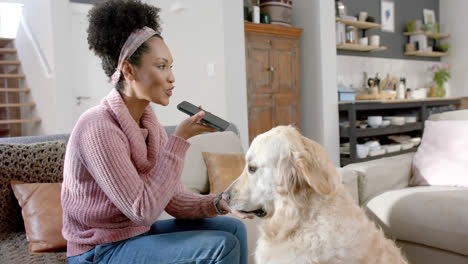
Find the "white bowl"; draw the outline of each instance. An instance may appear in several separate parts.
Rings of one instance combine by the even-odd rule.
[[[386,127],[390,125],[391,124],[391,120],[383,120],[381,126],[382,127]]]
[[[383,146],[386,150],[387,154],[388,153],[396,152],[401,150],[401,144],[390,144],[388,145],[383,145]]]
[[[400,126],[405,124],[405,117],[395,116],[396,117],[392,117],[391,122],[392,125],[398,125]]]
[[[412,137],[410,141],[413,143],[413,146],[418,146],[420,144],[421,140],[421,138],[419,137],[414,137],[413,139]]]
[[[381,149],[377,149],[371,150],[369,152],[369,156],[373,157],[374,156],[382,155],[386,153],[386,149],[382,148]]]
[[[401,144],[401,150],[404,150],[409,149],[413,147],[413,143],[410,141],[409,142],[405,142]]]
[[[405,123],[415,123],[417,121],[417,117],[415,116],[406,116],[405,119]]]
[[[368,119],[368,124],[373,128],[377,128],[382,124],[382,120],[383,120],[382,116],[369,116]]]
[[[376,140],[370,140],[372,141],[368,141],[363,144],[369,148],[369,150],[380,149],[381,147],[380,143]]]

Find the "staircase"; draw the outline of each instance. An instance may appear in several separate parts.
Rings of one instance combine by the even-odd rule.
[[[20,73],[20,66],[21,64],[16,55],[16,49],[12,48],[13,44],[13,39],[4,38],[0,38],[0,137],[9,137],[22,136],[22,125],[29,123],[36,123],[42,121],[38,118],[22,118],[22,113],[25,108],[31,108],[35,107],[35,102],[24,102],[24,95],[30,92],[30,88],[24,88],[24,83],[25,75]]]

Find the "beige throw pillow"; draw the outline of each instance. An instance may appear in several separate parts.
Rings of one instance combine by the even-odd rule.
[[[208,175],[210,186],[210,194],[216,194],[222,192],[234,181],[239,177],[245,167],[245,163],[244,154],[234,154],[216,153],[202,152],[207,168]]]
[[[21,208],[26,232],[26,236],[29,242],[28,247],[30,254],[34,254],[46,252],[51,252],[64,251],[67,244],[61,233],[62,225],[61,190],[61,183],[24,183],[16,181],[12,181],[11,186]]]

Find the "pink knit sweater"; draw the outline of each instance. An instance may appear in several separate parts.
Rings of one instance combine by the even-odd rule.
[[[147,106],[141,118],[140,128],[130,114],[120,95],[116,90],[112,90],[101,104],[89,110],[81,116],[70,136],[65,157],[64,174],[61,197],[63,210],[63,226],[62,233],[67,242],[67,256],[74,256],[84,253],[99,244],[113,242],[133,237],[147,231],[165,209],[172,216],[179,218],[199,218],[216,216],[217,212],[213,202],[216,195],[198,195],[185,190],[180,178],[183,166],[185,153],[189,146],[188,142],[176,136],[167,137],[165,130],[159,123],[150,105]]]

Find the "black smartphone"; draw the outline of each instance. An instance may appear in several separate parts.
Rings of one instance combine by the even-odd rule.
[[[186,101],[183,101],[177,105],[177,109],[191,116],[192,116],[202,110],[205,112],[205,115],[201,120],[202,123],[220,131],[225,131],[230,124],[230,123],[209,112],[204,109],[200,109],[196,106]]]

